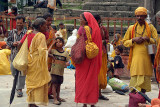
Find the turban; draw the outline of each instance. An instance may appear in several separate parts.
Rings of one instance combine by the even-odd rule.
[[[138,7],[135,11],[135,15],[147,15],[147,9],[143,7]]]
[[[0,41],[0,49],[2,49],[2,46],[6,45],[6,42],[2,41]]]

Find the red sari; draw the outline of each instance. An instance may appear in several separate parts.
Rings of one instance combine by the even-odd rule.
[[[93,104],[97,103],[98,101],[99,94],[98,79],[98,75],[100,71],[101,66],[102,54],[102,40],[100,32],[100,29],[97,22],[91,13],[87,12],[84,12],[84,15],[88,23],[88,25],[92,30],[92,39],[95,44],[99,47],[99,53],[95,58],[91,59],[88,59],[86,56],[85,58],[81,64],[76,64],[76,84],[75,101],[76,103]],[[85,31],[81,29],[83,28],[81,26],[78,33],[79,33],[80,37],[82,32],[83,31]]]

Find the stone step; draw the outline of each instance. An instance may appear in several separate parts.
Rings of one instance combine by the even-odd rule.
[[[85,3],[61,3],[64,5],[72,6],[83,5]]]
[[[125,10],[121,11],[116,11],[113,9],[108,9],[108,11],[104,11],[100,10],[96,11],[97,10],[88,10],[72,9],[59,9],[55,11],[54,14],[55,16],[60,17],[80,17],[78,16],[84,12],[91,12],[93,14],[98,14],[104,17],[134,17],[134,11],[127,11],[129,10],[123,11]],[[25,8],[23,12],[24,16],[34,17],[41,16],[48,11],[47,8],[41,8],[33,9],[32,7],[30,8]]]
[[[127,2],[130,3],[128,2],[133,3],[137,2],[138,3],[140,1],[136,0],[88,0],[88,2]]]
[[[81,3],[89,0],[63,0],[60,2],[65,3]]]
[[[74,10],[69,9],[71,10],[67,9],[60,9],[56,11],[55,14],[56,15],[65,15],[69,17],[69,16],[76,17],[83,13],[84,12],[91,12],[93,14],[98,14],[104,17],[133,17],[134,16],[134,12],[132,11],[101,11],[87,10],[78,10],[74,9]]]
[[[82,9],[83,5],[85,4],[83,3],[63,3],[63,9]]]
[[[101,3],[100,1],[100,3],[92,2],[88,2],[84,4],[83,9],[84,10],[96,10],[111,11],[133,11],[140,5],[137,3],[133,3],[119,2],[105,2]]]
[[[140,4],[138,3],[134,3],[120,2],[98,2],[100,3],[94,2],[87,2],[83,4],[86,4],[84,5],[93,6],[98,6],[96,5],[101,6],[136,6]]]

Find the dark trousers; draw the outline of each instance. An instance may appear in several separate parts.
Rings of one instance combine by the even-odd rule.
[[[35,8],[47,8],[48,1],[43,1],[35,5]]]
[[[62,4],[60,0],[56,0],[56,6],[59,4],[60,7],[62,7]]]
[[[50,8],[48,8],[48,12],[53,16],[54,14],[54,10]]]

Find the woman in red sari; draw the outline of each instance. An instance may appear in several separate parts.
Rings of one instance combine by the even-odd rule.
[[[83,33],[86,41],[87,39],[87,33],[85,33],[84,25],[85,26],[89,26],[91,35],[92,35],[92,41],[97,45],[99,49],[99,53],[95,58],[91,59],[88,59],[85,55],[85,57],[81,64],[76,64],[76,84],[75,101],[77,103],[82,103],[84,104],[83,107],[87,107],[87,104],[91,105],[91,107],[96,107],[94,106],[98,101],[99,94],[98,79],[98,75],[100,71],[101,66],[102,54],[102,40],[100,32],[100,29],[96,20],[91,13],[87,12],[84,12],[84,13],[80,15],[80,21],[81,27],[79,28],[78,35],[80,36],[84,36],[82,35]]]

